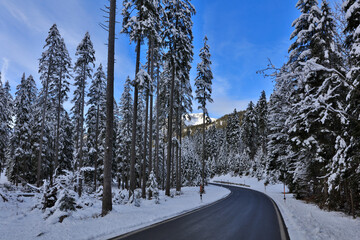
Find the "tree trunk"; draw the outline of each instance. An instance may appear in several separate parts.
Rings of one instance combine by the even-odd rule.
[[[160,138],[159,136],[160,132],[159,125],[159,113],[160,105],[159,107],[160,102],[159,97],[159,89],[160,85],[159,82],[160,82],[158,77],[157,80],[157,86],[156,95],[157,93],[156,100],[156,132],[155,149],[155,162],[156,160],[155,167],[155,174],[159,179],[159,142]]]
[[[175,179],[173,178],[175,178],[174,167],[174,163],[175,157],[174,159],[175,153],[175,146],[176,145],[172,144],[171,160],[171,187],[174,187],[175,186],[174,181],[175,183]]]
[[[143,161],[143,165],[142,182],[143,180],[142,187],[142,198],[146,199],[146,166],[147,148],[147,143],[148,143],[147,139],[148,121],[148,117],[149,99],[149,92],[147,89],[146,95],[145,120],[144,137],[143,142],[144,140]]]
[[[106,108],[106,112],[107,116],[106,121],[106,143],[104,161],[104,173],[103,188],[102,211],[102,215],[105,216],[108,212],[112,210],[112,204],[111,181],[111,170],[113,154],[113,142],[114,134],[113,129],[114,109],[114,66],[115,44],[115,32],[116,0],[110,0],[109,28],[108,47],[108,56],[107,79],[107,85]]]
[[[42,172],[42,157],[43,141],[45,125],[46,108],[47,104],[48,92],[48,86],[50,78],[50,69],[52,68],[52,64],[50,64],[49,67],[47,77],[45,84],[45,90],[44,88],[45,93],[43,106],[42,113],[42,120],[40,137],[39,141],[40,141],[39,151],[38,155],[37,170],[37,187],[41,186],[40,185],[41,178]],[[51,62],[52,62],[51,58],[50,61]]]
[[[82,194],[82,175],[83,159],[83,148],[84,128],[84,119],[85,91],[86,68],[84,63],[83,69],[82,90],[81,102],[80,125],[80,138],[79,151],[78,160],[79,164],[78,169],[79,170],[78,175],[79,181],[78,190],[78,194],[80,198]]]
[[[177,146],[177,169],[176,176],[177,174],[176,183],[176,191],[179,192],[181,191],[181,176],[180,178],[181,172],[181,136],[181,115],[179,109],[177,112],[177,120],[178,128],[177,126],[178,131],[177,136],[178,134],[178,139],[179,143]]]
[[[58,167],[59,146],[60,125],[60,121],[61,103],[61,97],[62,79],[62,71],[60,71],[58,95],[57,112],[57,118],[56,131],[55,148],[55,160],[54,158],[55,167],[54,165],[55,171],[56,171]]]
[[[167,167],[166,185],[165,194],[170,197],[170,180],[171,162],[172,142],[172,131],[173,133],[172,124],[173,113],[174,99],[174,95],[175,75],[175,62],[173,58],[172,59],[172,77],[171,81],[170,100],[169,112],[168,121],[168,138]]]
[[[152,86],[151,84],[150,91],[150,110],[149,129],[149,173],[153,170],[152,155],[152,149],[153,131],[153,91]],[[153,80],[154,74],[154,58],[153,53],[154,53],[152,41],[151,39],[150,50],[151,48],[150,60],[151,58],[150,67],[150,75]],[[149,199],[153,198],[152,197],[152,193],[153,192],[149,191]]]
[[[203,186],[202,188],[203,194],[205,190],[205,111],[203,111],[203,141],[202,145],[203,143],[202,159],[202,186]]]
[[[177,189],[178,192],[181,192],[182,179],[181,175],[182,177],[181,161],[182,163],[182,153],[181,155],[182,151],[182,120],[180,120],[180,137],[179,135],[180,140],[180,144],[179,159],[179,180],[178,178],[179,185]]]
[[[176,192],[179,187],[179,167],[178,162],[179,164],[179,146],[177,141],[176,147],[176,162],[175,160],[176,168]],[[177,140],[179,139],[179,111],[180,103],[178,103],[178,106],[176,110],[176,130]],[[180,102],[179,100],[179,96],[177,96],[177,101]],[[178,93],[177,95],[179,95]]]
[[[138,83],[135,83],[134,90],[134,102],[133,115],[132,136],[131,148],[130,171],[130,196],[132,195],[136,187],[135,165],[135,160],[136,154],[135,150],[136,140],[137,115],[138,103]],[[140,59],[141,41],[142,40],[138,39],[136,49],[136,63],[135,78],[136,80],[136,76],[139,71],[140,63]]]
[[[94,191],[96,191],[97,187],[97,168],[98,154],[99,150],[98,147],[99,129],[99,111],[99,104],[98,102],[96,120],[95,139],[95,148],[94,165]]]

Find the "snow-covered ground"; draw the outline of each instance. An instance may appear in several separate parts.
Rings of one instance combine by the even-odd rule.
[[[292,194],[286,194],[286,201],[283,194],[284,188],[282,184],[268,185],[265,191],[264,181],[259,181],[255,178],[245,177],[233,177],[229,175],[225,175],[223,176],[216,176],[210,181],[221,181],[235,183],[245,184],[250,186],[250,188],[264,193],[271,197],[277,204],[285,221],[291,240],[349,240],[360,239],[360,219],[354,219],[351,217],[339,212],[330,212],[322,210],[314,204],[308,204],[303,201],[297,200],[294,198]],[[286,187],[286,193],[288,190]]]
[[[7,196],[13,196],[12,201],[4,202],[0,197],[0,239],[88,239],[105,239],[138,229],[194,209],[204,206],[227,196],[231,192],[223,187],[210,186],[206,188],[206,193],[203,197],[203,202],[200,201],[199,192],[199,188],[191,187],[183,187],[181,196],[168,197],[164,196],[164,192],[160,190],[160,204],[155,204],[154,200],[142,200],[140,208],[130,204],[120,205],[113,204],[113,211],[104,217],[98,217],[101,210],[101,201],[97,199],[91,199],[87,198],[83,199],[83,203],[94,205],[73,212],[70,217],[65,218],[62,223],[58,223],[58,218],[54,217],[50,217],[44,220],[44,213],[39,209],[33,207],[40,202],[40,193],[33,197],[16,197],[16,192],[7,192]],[[6,179],[2,178],[2,185],[0,185],[0,191],[6,192],[3,186]]]

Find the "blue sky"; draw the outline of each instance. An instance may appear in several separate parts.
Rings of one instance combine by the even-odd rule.
[[[214,103],[208,106],[211,117],[219,117],[236,109],[245,109],[250,100],[257,101],[261,91],[265,90],[268,98],[272,91],[273,85],[270,79],[265,79],[255,71],[266,67],[268,57],[279,67],[286,61],[287,50],[291,42],[289,38],[292,31],[291,23],[298,17],[299,13],[295,7],[296,1],[280,0],[256,0],[250,1],[228,0],[195,0],[191,2],[196,7],[197,13],[193,18],[194,24],[194,60],[191,74],[192,82],[196,75],[196,65],[199,61],[198,54],[203,42],[204,35],[208,36],[213,65],[212,68],[214,76],[213,85],[213,95]],[[106,67],[107,51],[105,44],[107,40],[107,34],[98,24],[104,21],[103,12],[99,9],[108,4],[106,0],[0,0],[0,69],[4,78],[9,80],[13,93],[24,71],[27,75],[32,74],[40,87],[38,71],[38,59],[40,58],[48,31],[53,23],[57,23],[60,32],[63,37],[74,63],[76,47],[84,36],[85,32],[89,31],[95,48],[97,61],[96,66],[103,62]],[[116,43],[115,98],[119,101],[126,76],[134,77],[135,65],[135,58],[134,45],[129,45],[128,36],[117,34],[118,39]],[[119,23],[115,32],[119,33],[121,25]],[[117,20],[121,22],[121,15],[117,14]],[[194,112],[198,112],[194,101]],[[121,1],[118,0],[118,7],[121,8]],[[67,108],[71,107],[68,102]]]

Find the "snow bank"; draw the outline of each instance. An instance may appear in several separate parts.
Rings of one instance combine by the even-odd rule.
[[[277,203],[285,222],[291,239],[294,240],[339,240],[337,239],[348,240],[359,239],[360,233],[360,219],[354,219],[351,217],[339,212],[330,212],[322,210],[314,204],[308,204],[303,201],[297,200],[292,196],[294,195],[288,193],[288,189],[286,187],[286,201],[283,194],[284,188],[282,184],[268,185],[265,190],[264,181],[259,181],[255,178],[245,177],[233,177],[229,175],[213,177],[212,182],[219,181],[249,185],[251,190],[252,189],[263,192],[272,198]]]
[[[101,239],[105,239],[126,233],[164,220],[211,203],[227,196],[231,192],[227,189],[215,186],[210,186],[206,188],[206,193],[203,197],[203,202],[200,201],[199,192],[199,188],[191,187],[186,187],[182,188],[182,196],[166,197],[163,191],[160,191],[160,204],[155,204],[154,200],[142,200],[140,208],[132,205],[113,205],[113,211],[104,217],[99,217],[101,210],[101,201],[93,198],[83,199],[84,204],[88,204],[89,206],[71,213],[69,217],[65,218],[62,223],[54,222],[53,218],[43,219],[44,215],[41,210],[33,206],[40,202],[40,195],[30,198],[23,198],[5,203],[0,200],[0,239]]]

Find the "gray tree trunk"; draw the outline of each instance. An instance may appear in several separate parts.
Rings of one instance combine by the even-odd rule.
[[[131,149],[130,170],[130,194],[134,194],[133,193],[136,187],[135,170],[135,163],[136,151],[135,153],[136,137],[137,118],[138,102],[138,85],[139,84],[135,83],[134,90],[134,100],[133,117],[132,136]],[[139,72],[140,62],[140,60],[141,40],[139,39],[137,43],[136,50],[136,62],[135,79],[138,72]]]
[[[173,112],[174,98],[174,94],[175,74],[175,65],[174,67],[175,62],[173,58],[172,61],[172,77],[171,81],[170,98],[169,114],[168,119],[168,134],[167,158],[167,166],[166,185],[165,194],[170,197],[170,182],[171,166],[171,162],[172,142],[172,130],[173,132],[172,125]]]
[[[60,71],[59,84],[58,98],[57,107],[57,118],[56,131],[55,148],[55,155],[54,164],[55,162],[54,168],[56,172],[56,170],[58,166],[59,147],[60,126],[60,122],[61,104],[61,97],[62,79],[62,71]]]
[[[40,185],[41,178],[42,172],[42,157],[43,141],[45,125],[46,108],[47,104],[48,92],[48,86],[50,78],[50,70],[52,67],[52,65],[50,63],[48,72],[47,77],[45,84],[45,90],[44,88],[45,94],[42,112],[42,121],[41,128],[39,149],[37,167],[37,187],[41,186]],[[51,58],[50,61],[51,63]]]
[[[80,138],[79,151],[78,160],[79,164],[78,167],[79,173],[79,177],[78,194],[80,198],[82,194],[82,179],[83,155],[83,151],[84,125],[84,117],[85,97],[85,81],[86,77],[85,64],[84,62],[83,71],[83,77],[82,82],[83,80],[82,87],[82,94],[81,105],[80,122],[79,127],[80,125]]]
[[[202,159],[202,184],[203,188],[202,189],[204,193],[205,189],[205,110],[203,113],[203,138],[202,145],[203,143]]]
[[[104,162],[104,173],[103,188],[102,211],[102,215],[105,216],[108,212],[112,210],[112,204],[111,181],[111,169],[113,154],[113,142],[114,134],[113,129],[114,109],[114,66],[115,44],[115,34],[116,0],[110,0],[109,28],[108,47],[108,55],[107,78],[107,86],[106,109],[107,118],[106,121],[106,142]]]

